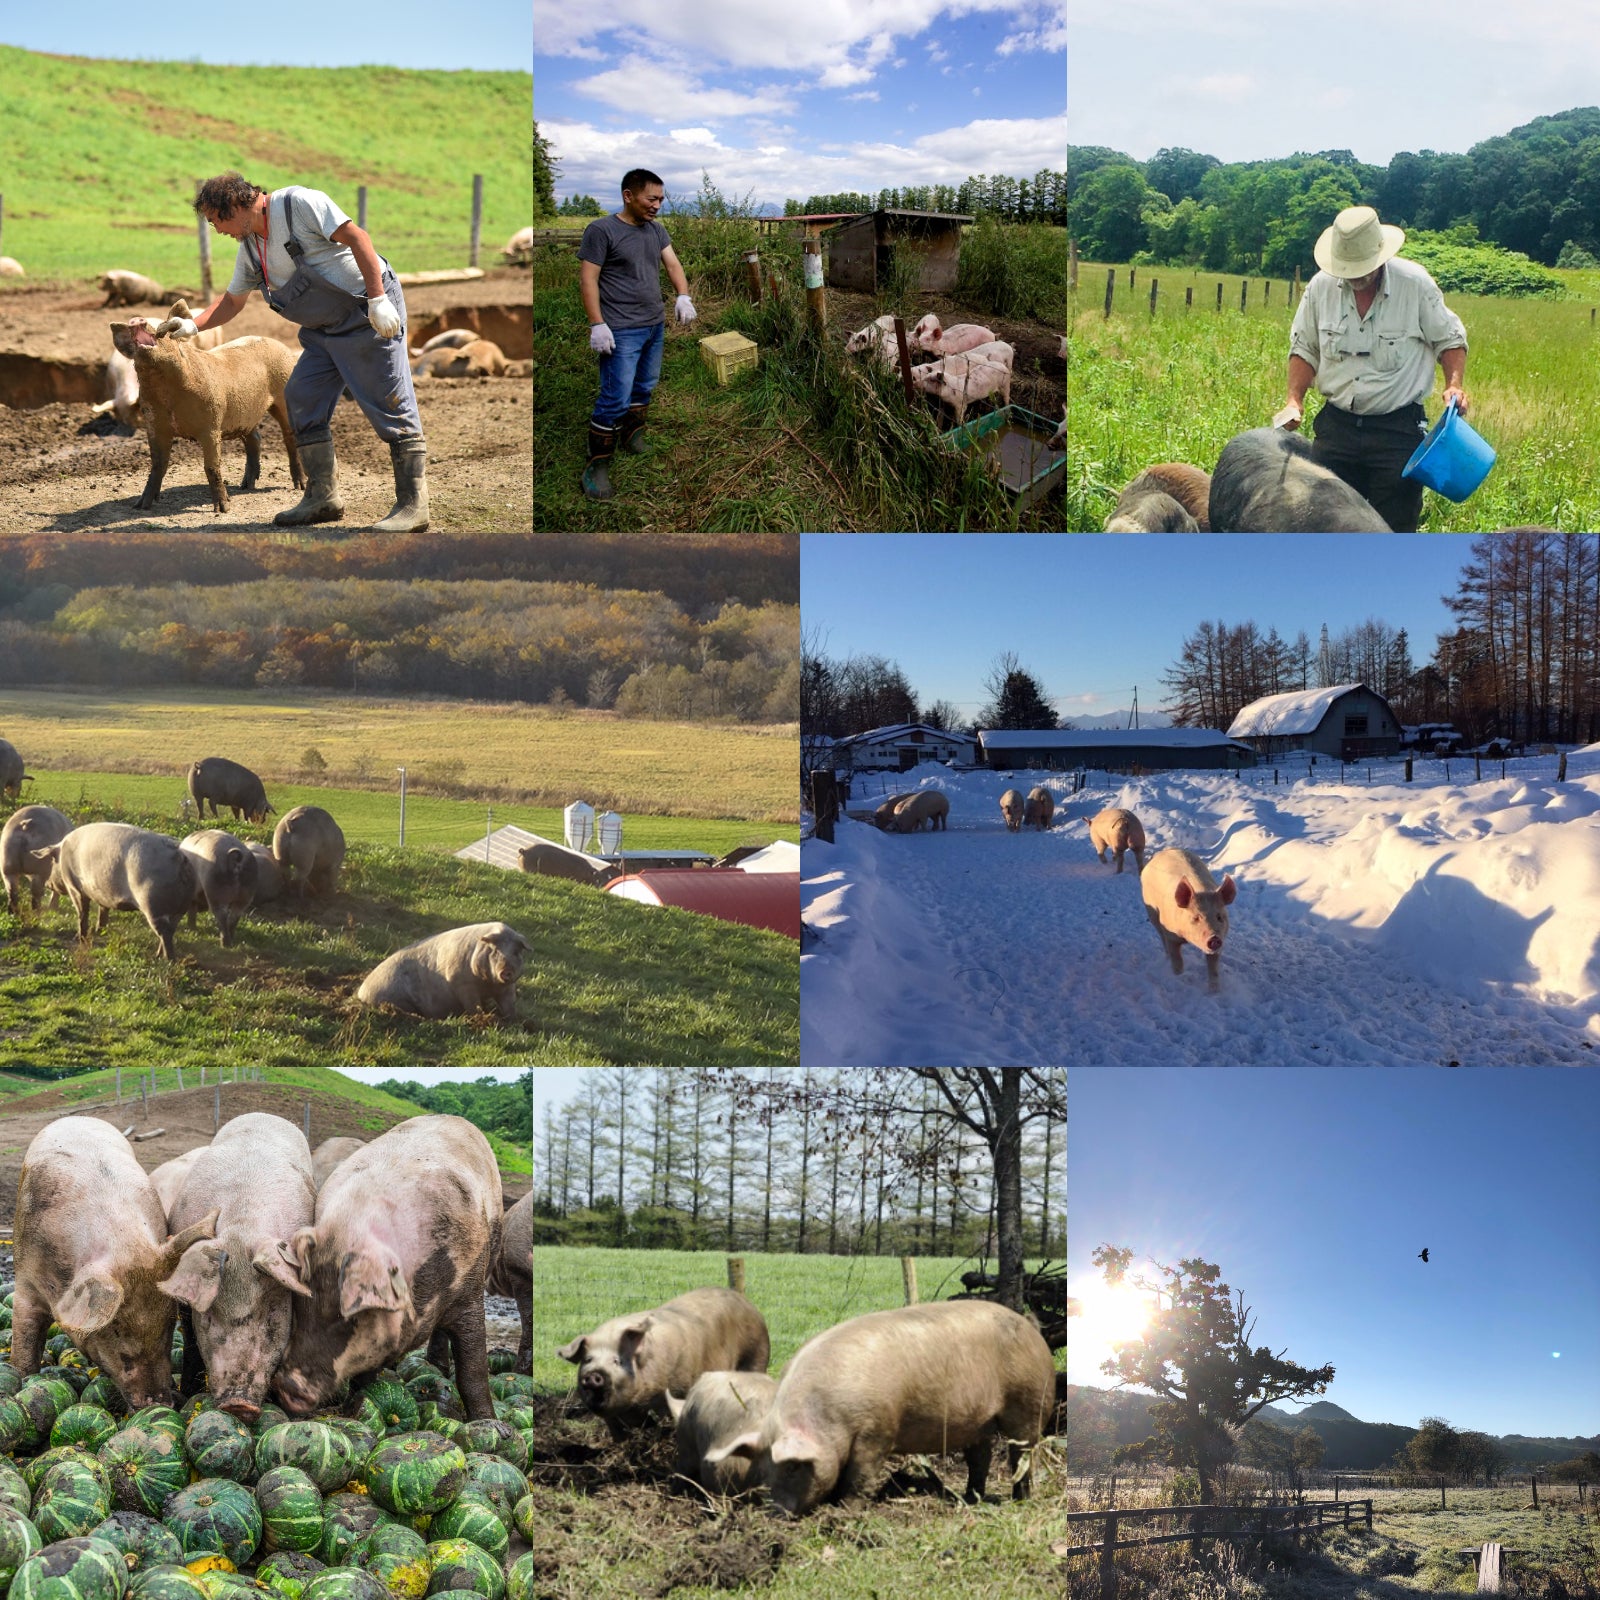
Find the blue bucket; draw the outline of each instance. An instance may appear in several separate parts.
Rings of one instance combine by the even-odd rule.
[[[1496,458],[1496,451],[1460,415],[1453,399],[1446,407],[1402,470],[1402,476],[1415,480],[1454,502],[1463,502],[1471,496],[1486,478]]]

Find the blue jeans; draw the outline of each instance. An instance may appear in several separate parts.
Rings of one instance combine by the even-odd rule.
[[[631,406],[647,404],[659,379],[663,355],[665,324],[663,320],[650,326],[613,330],[615,349],[611,355],[600,357],[601,389],[592,416],[595,425],[604,428],[615,427]]]

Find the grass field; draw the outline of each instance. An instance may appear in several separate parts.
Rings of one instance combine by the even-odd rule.
[[[327,804],[353,837],[394,843],[398,828],[398,766],[407,766],[407,841],[457,849],[481,834],[490,804],[499,818],[547,835],[565,805],[578,798],[623,814],[628,848],[686,839],[684,818],[695,818],[694,838],[705,846],[798,836],[798,738],[796,729],[624,720],[605,713],[558,713],[529,705],[389,699],[301,690],[277,699],[264,693],[194,688],[120,690],[0,689],[0,733],[19,749],[38,781],[25,798],[52,803],[44,791],[75,798],[80,782],[89,795],[177,815],[189,764],[203,755],[225,753],[261,774],[280,815],[292,803]],[[347,790],[336,803],[313,798],[313,790]]]
[[[138,270],[170,286],[199,284],[197,225],[191,204],[197,179],[235,168],[264,189],[294,183],[324,190],[355,218],[358,185],[368,185],[368,228],[376,247],[399,272],[464,265],[469,253],[473,175],[484,176],[483,250],[492,253],[529,220],[532,171],[528,125],[531,73],[414,71],[372,66],[341,69],[223,66],[168,60],[119,61],[48,55],[0,45],[0,148],[27,154],[6,174],[4,250],[22,262],[28,278],[0,280],[0,295],[41,280],[94,279],[111,267]],[[213,280],[225,287],[237,252],[233,240],[212,237]],[[525,60],[531,35],[504,40],[506,61]],[[181,39],[152,32],[150,52],[182,50]]]
[[[1290,310],[1290,285],[1275,281],[1263,307],[1261,278],[1249,280],[1249,309],[1240,314],[1240,278],[1168,267],[1140,267],[1130,293],[1127,266],[1119,266],[1112,317],[1102,315],[1107,266],[1084,263],[1069,301],[1070,421],[1066,528],[1071,532],[1102,529],[1121,486],[1154,461],[1186,461],[1210,470],[1230,436],[1267,423],[1285,399]],[[1448,294],[1447,303],[1462,317],[1470,341],[1465,385],[1472,402],[1471,423],[1498,451],[1498,460],[1484,486],[1460,506],[1427,492],[1422,530],[1474,532],[1531,524],[1568,532],[1600,529],[1600,332],[1590,310],[1600,305],[1600,272],[1562,272],[1572,299],[1552,301]],[[1443,380],[1439,373],[1428,413],[1436,417]],[[1156,314],[1148,313],[1151,277],[1159,283]],[[1185,312],[1185,288],[1193,285],[1195,309]],[[1308,395],[1307,423],[1321,399]],[[1216,311],[1216,284],[1223,285],[1222,311]]]
[[[1023,1503],[1006,1499],[1000,1457],[989,1478],[989,1502],[971,1507],[918,1495],[819,1509],[797,1523],[784,1521],[765,1503],[709,1502],[671,1487],[671,1446],[665,1434],[641,1431],[620,1448],[589,1449],[605,1436],[596,1423],[580,1419],[551,1422],[548,1459],[537,1441],[531,1474],[541,1526],[551,1529],[550,1600],[649,1593],[704,1600],[731,1589],[789,1600],[870,1600],[923,1594],[945,1600],[1032,1600],[1063,1591],[1066,1546],[1064,1440],[1047,1438],[1034,1452],[1034,1497]],[[727,1281],[721,1254],[543,1248],[535,1250],[535,1381],[542,1388],[570,1392],[574,1369],[550,1353],[573,1335],[627,1308],[648,1306],[692,1287]],[[807,1335],[854,1315],[903,1303],[899,1262],[891,1259],[746,1254],[746,1290],[770,1324],[774,1373]],[[924,1299],[947,1292],[967,1262],[919,1257],[917,1279]],[[943,1479],[960,1487],[959,1462],[940,1461]]]

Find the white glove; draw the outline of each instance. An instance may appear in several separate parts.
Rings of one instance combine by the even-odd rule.
[[[375,332],[382,338],[393,338],[400,332],[401,322],[399,315],[385,294],[368,299],[368,319]]]
[[[198,338],[200,330],[192,319],[174,317],[167,320],[164,326],[166,332],[172,337],[180,339]]]
[[[609,355],[615,352],[614,335],[607,324],[601,322],[591,326],[589,341],[590,349],[602,355]]]
[[[675,308],[677,321],[681,323],[688,323],[694,321],[698,315],[689,295],[683,294],[676,297]]]

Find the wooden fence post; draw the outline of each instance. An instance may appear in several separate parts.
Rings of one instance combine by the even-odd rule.
[[[1217,285],[1216,302],[1216,309],[1219,313],[1222,308],[1224,286],[1220,281]]]
[[[810,323],[820,333],[827,329],[827,306],[819,239],[806,239],[803,244],[803,272]]]
[[[1154,316],[1156,308],[1158,284],[1158,279],[1152,278],[1150,286],[1149,299],[1149,311],[1152,318]]]
[[[1117,1574],[1115,1564],[1115,1552],[1118,1515],[1115,1511],[1106,1514],[1104,1538],[1100,1556],[1100,1600],[1117,1600]]]
[[[483,179],[481,174],[474,174],[473,179],[470,247],[468,264],[475,267],[478,263],[481,232],[482,212]]]
[[[742,1295],[745,1291],[745,1260],[741,1255],[727,1258],[727,1271],[729,1287]]]
[[[1104,302],[1104,317],[1108,319],[1111,314],[1114,293],[1115,279],[1115,268],[1109,268],[1107,272],[1107,278]]]
[[[1264,309],[1270,302],[1270,293],[1271,279],[1265,279],[1263,287],[1263,303]]]
[[[1563,751],[1559,755],[1557,782],[1565,782],[1567,773],[1567,752]]]
[[[919,1305],[919,1291],[914,1257],[906,1256],[901,1257],[904,1298],[904,1305],[909,1306]]]
[[[1240,305],[1241,312],[1246,311],[1247,299],[1248,279],[1241,280]]]
[[[1069,264],[1068,281],[1069,289],[1076,289],[1078,285],[1078,252],[1075,238],[1069,238]]]
[[[1186,313],[1192,309],[1193,297],[1193,284],[1186,287],[1185,309]]]
[[[833,843],[835,823],[840,811],[837,780],[832,770],[815,769],[811,776],[814,836],[824,842]]]
[[[1135,268],[1130,265],[1129,270],[1128,286],[1131,291],[1134,286],[1135,280]]]
[[[761,289],[758,252],[750,251],[745,254],[748,293],[751,303],[759,305],[761,298]]]
[[[1532,1493],[1532,1503],[1533,1509],[1538,1510],[1538,1482],[1536,1474],[1530,1474],[1530,1486]]]

